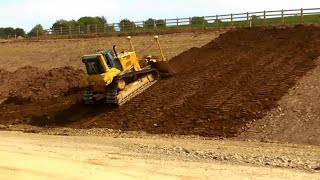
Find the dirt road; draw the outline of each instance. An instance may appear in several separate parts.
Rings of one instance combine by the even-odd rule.
[[[194,139],[174,138],[168,138],[153,136],[140,137],[140,138],[133,137],[129,138],[125,136],[118,138],[111,136],[102,137],[86,136],[55,136],[36,134],[29,134],[18,132],[12,132],[0,131],[1,140],[0,145],[0,179],[104,179],[108,178],[115,179],[320,179],[319,174],[306,171],[298,170],[303,167],[305,162],[311,162],[320,155],[319,148],[309,146],[307,147],[299,146],[268,144],[259,144],[251,142],[222,141]],[[258,157],[263,155],[267,157],[271,154],[282,158],[286,157],[289,158],[291,153],[296,155],[302,166],[298,166],[294,169],[256,166],[249,161],[245,164],[237,162],[237,158],[231,158],[237,154],[248,160],[254,156]],[[264,164],[270,164],[272,167],[272,157],[270,156],[270,162]],[[293,163],[296,159],[290,159]]]

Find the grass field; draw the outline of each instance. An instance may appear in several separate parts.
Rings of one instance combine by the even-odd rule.
[[[185,21],[184,23],[180,23],[180,25],[176,25],[176,22],[171,21],[164,26],[160,27],[157,27],[156,30],[169,30],[193,28],[214,28],[237,27],[246,27],[250,26],[250,21],[247,21],[245,15],[243,15],[242,18],[234,18],[234,19],[233,23],[232,21],[231,23],[230,16],[226,18],[230,18],[229,19],[221,21],[210,23],[189,24]],[[307,15],[303,16],[303,18],[299,15],[294,16],[290,16],[284,17],[282,20],[282,17],[266,18],[267,19],[259,18],[255,18],[251,19],[251,26],[274,25],[279,25],[284,24],[288,25],[292,24],[309,23],[320,23],[320,14],[316,14],[312,15]],[[132,28],[132,26],[131,26],[126,27],[125,25],[123,32],[143,32],[154,31],[153,27],[150,27],[146,28],[140,27]]]
[[[263,18],[257,19],[252,19],[251,21],[251,25],[253,26],[270,25],[289,24],[310,23],[320,23],[320,14],[315,14],[317,15],[307,15],[303,16],[303,18],[300,16],[289,16],[285,17],[282,19],[281,17],[271,18],[261,19]],[[189,27],[196,28],[201,28],[226,27],[245,27],[250,25],[250,22],[246,20],[235,20],[232,24],[229,19],[229,21],[220,21],[217,23],[194,24],[190,25],[186,25],[172,26],[166,27],[167,29],[184,28],[191,28]]]
[[[72,66],[78,68],[83,68],[80,58],[83,55],[92,53],[102,49],[112,49],[112,45],[117,45],[119,51],[126,51],[130,48],[126,37],[100,37],[98,38],[76,39],[36,40],[9,41],[0,43],[0,57],[1,69],[5,69],[11,71],[13,71],[21,67],[30,65],[31,66],[39,67],[45,69],[50,69],[55,67],[68,66]],[[199,47],[209,42],[216,37],[217,37],[220,31],[209,31],[211,32],[181,33],[161,35],[159,37],[161,43],[166,57],[169,59],[192,47]],[[152,35],[140,35],[138,36],[133,36],[132,38],[135,49],[139,57],[152,54],[155,55],[160,55]]]
[[[230,21],[230,16],[228,17],[229,19],[223,21],[219,20],[218,23],[214,22],[210,23],[190,24],[185,20],[184,23],[180,23],[180,25],[176,25],[176,22],[172,21],[168,22],[166,26],[158,27],[155,29],[152,27],[142,28],[144,27],[138,27],[132,28],[132,26],[124,26],[124,30],[116,32],[112,31],[106,32],[106,34],[132,33],[132,32],[136,33],[151,32],[158,31],[162,32],[171,31],[181,31],[189,29],[197,29],[201,28],[205,29],[216,28],[241,27],[250,27],[250,21],[247,21],[245,15],[242,15],[242,18],[235,18],[233,22]],[[255,18],[251,19],[251,26],[255,26],[278,25],[288,25],[306,23],[320,23],[320,14],[315,14],[313,15],[306,15],[302,17],[298,15],[294,16],[288,16],[283,18],[279,17],[262,19],[264,18]],[[68,33],[64,35],[68,35]]]

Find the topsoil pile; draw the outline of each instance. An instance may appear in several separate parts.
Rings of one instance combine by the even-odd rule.
[[[32,97],[29,103],[20,104],[4,101],[1,106],[0,123],[29,123],[39,125],[45,125],[58,126],[65,125],[78,128],[104,127],[125,130],[141,130],[150,133],[189,134],[205,136],[220,136],[227,137],[234,136],[243,131],[254,121],[260,119],[271,109],[277,106],[277,102],[294,85],[296,81],[308,71],[316,67],[314,60],[320,53],[320,28],[312,26],[300,26],[281,28],[269,27],[262,27],[235,29],[229,31],[213,41],[200,48],[193,48],[172,59],[169,63],[175,72],[174,76],[160,81],[131,101],[119,108],[115,108],[102,105],[91,107],[83,106],[79,100],[81,96],[78,91],[68,91],[68,88],[76,88],[81,72],[70,68],[52,70],[44,74],[38,70],[20,70],[7,76],[8,72],[0,71],[0,82],[7,82],[7,86],[1,85],[2,96],[12,96],[7,91],[13,91],[23,97]],[[15,83],[18,71],[23,71],[24,77]],[[33,73],[32,77],[30,82],[29,73]],[[13,80],[15,84],[11,84],[9,80]]]
[[[74,69],[69,67],[56,68],[48,71],[44,71],[40,69],[33,67],[28,66],[26,67],[20,68],[14,72],[9,72],[4,70],[0,70],[0,98],[14,99],[18,100],[19,99],[22,101],[19,103],[23,103],[23,99],[28,101],[27,103],[34,101],[48,101],[51,99],[63,94],[63,92],[69,91],[79,86],[79,82],[82,76],[83,71]]]
[[[71,100],[74,103],[76,93],[79,96],[79,82],[82,77],[83,71],[81,70],[77,70],[71,67],[56,68],[46,71],[33,67],[27,66],[19,69],[13,72],[9,72],[4,70],[0,70],[0,124],[21,123],[28,123],[34,114],[44,114],[52,109],[65,107],[62,105]]]

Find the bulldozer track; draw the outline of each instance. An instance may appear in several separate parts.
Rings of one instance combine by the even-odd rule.
[[[107,103],[116,104],[120,106],[124,104],[128,101],[136,96],[141,93],[148,88],[158,81],[159,77],[159,74],[157,70],[149,68],[142,69],[144,70],[133,72],[127,73],[123,75],[115,77],[112,83],[106,93],[106,101]],[[139,77],[141,76],[144,76],[148,74],[151,73],[155,73],[156,75],[155,74],[156,79],[153,81],[143,85],[135,91],[131,93],[127,96],[120,100],[118,98],[118,93],[119,95],[118,88],[118,82],[123,79],[135,77],[134,79],[136,79],[134,81],[138,80],[143,77]]]

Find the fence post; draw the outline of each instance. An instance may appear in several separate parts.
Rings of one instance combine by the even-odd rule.
[[[156,29],[156,20],[154,20],[153,29]]]
[[[204,30],[205,26],[205,18],[206,17],[202,16],[202,27]]]
[[[217,14],[216,16],[216,26],[218,27],[219,20],[219,16]]]
[[[176,21],[176,25],[179,26],[179,19],[177,17]]]
[[[231,12],[231,26],[233,26],[233,14]]]
[[[137,23],[133,22],[132,25],[132,31],[136,30],[135,29],[135,24]]]
[[[124,22],[123,20],[121,27],[122,25],[122,30],[125,31]]]
[[[60,35],[62,35],[62,30],[63,32],[62,27],[62,25],[60,28]]]
[[[8,40],[10,37],[10,35],[8,35]]]
[[[163,20],[165,21],[164,27],[166,30],[167,24],[167,19]]]
[[[303,8],[301,8],[301,21],[303,24],[304,20],[304,18],[303,15],[304,17],[303,12]]]
[[[15,39],[17,39],[17,34],[15,34]]]
[[[78,27],[78,33],[79,35],[81,30],[80,29],[80,24]]]
[[[192,25],[191,20],[192,20],[190,16],[189,19],[189,27],[192,28]]]
[[[54,35],[55,31],[54,33],[54,28],[52,28],[52,35]]]
[[[37,30],[37,38],[39,35],[39,30]]]
[[[266,24],[266,11],[264,9],[264,15],[263,13],[264,20],[264,24]]]
[[[247,12],[247,22],[250,27],[249,16],[249,12]]]
[[[72,28],[73,27],[69,26],[69,33],[70,37],[72,33]]]
[[[98,32],[98,26],[99,25],[95,24],[95,34],[99,33]]]
[[[104,24],[104,33],[106,33],[106,28],[107,24]]]
[[[284,24],[284,10],[282,8],[281,12],[282,20],[282,24]]]
[[[86,31],[87,34],[90,33],[90,25],[88,23],[87,28],[87,33]]]

